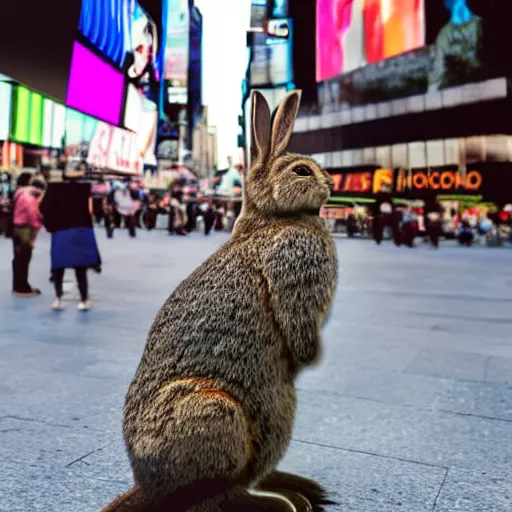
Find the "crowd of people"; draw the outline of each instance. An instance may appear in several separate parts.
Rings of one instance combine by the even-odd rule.
[[[178,179],[166,190],[147,190],[140,179],[107,179],[101,175],[94,179],[85,179],[84,175],[65,176],[61,183],[48,183],[48,175],[23,173],[14,181],[12,175],[3,172],[0,182],[0,233],[13,240],[12,291],[17,297],[30,297],[40,295],[41,291],[29,283],[29,268],[38,233],[44,226],[51,235],[51,277],[56,292],[52,307],[56,310],[62,309],[64,269],[74,269],[80,295],[78,310],[87,311],[92,305],[89,296],[87,274],[89,268],[101,273],[101,259],[95,236],[94,224],[104,226],[107,238],[113,238],[116,230],[125,227],[130,237],[136,237],[139,229],[153,230],[162,225],[158,218],[165,217],[164,225],[170,235],[186,236],[194,230],[202,230],[206,236],[213,230],[231,229],[242,208],[242,186],[239,170],[232,166],[215,177],[212,190],[200,193],[196,183],[186,179]],[[394,205],[390,191],[382,190],[375,202],[362,217],[351,211],[341,219],[336,219],[332,227],[336,231],[341,224],[349,237],[368,234],[380,245],[387,234],[397,246],[413,247],[415,239],[422,231],[434,247],[438,248],[440,238],[447,235],[445,210],[434,196],[420,207]],[[500,228],[507,225],[512,238],[512,215],[506,210],[490,213],[486,210],[459,212],[452,208],[450,219],[454,228],[453,236],[462,245],[472,245],[475,240],[481,240],[490,245],[500,245],[503,240]]]
[[[336,233],[346,233],[349,238],[359,236],[373,238],[378,245],[388,236],[398,246],[414,247],[415,240],[419,237],[430,243],[437,249],[441,238],[456,239],[461,245],[470,246],[476,243],[492,246],[499,246],[512,241],[512,206],[508,205],[501,208],[485,206],[464,207],[459,204],[441,203],[433,196],[428,200],[406,202],[399,204],[394,203],[390,194],[385,192],[377,195],[377,200],[370,207],[340,207],[330,222],[332,231]]]
[[[44,227],[51,235],[51,268],[50,277],[55,289],[55,299],[52,304],[53,309],[62,310],[63,282],[65,269],[74,269],[80,294],[78,309],[82,311],[90,310],[92,303],[89,298],[87,270],[92,269],[101,273],[101,259],[94,230],[95,224],[104,226],[107,238],[113,238],[116,230],[125,227],[130,237],[136,237],[138,229],[154,230],[159,224],[159,217],[165,217],[165,226],[170,235],[186,236],[194,230],[202,229],[207,236],[213,230],[231,229],[241,210],[241,181],[239,172],[233,173],[228,169],[216,177],[213,184],[215,189],[200,194],[197,185],[185,179],[178,179],[166,190],[145,190],[141,179],[106,179],[100,175],[95,178],[83,174],[63,175],[63,181],[51,182],[48,174],[23,172],[15,181],[11,174],[2,173],[0,184],[0,234],[13,239],[12,286],[13,294],[18,297],[31,297],[40,295],[41,291],[29,283],[29,268],[38,233]]]

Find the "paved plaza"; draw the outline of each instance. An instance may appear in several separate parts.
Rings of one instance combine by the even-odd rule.
[[[372,242],[338,239],[340,279],[334,310],[324,333],[325,350],[321,365],[302,374],[298,383],[299,404],[293,441],[281,468],[316,478],[332,490],[339,504],[331,510],[343,512],[512,512],[512,249],[462,248],[448,242],[437,252],[423,245],[414,250],[395,248],[390,242],[378,248]],[[77,292],[72,271],[66,274],[65,312],[55,313],[49,308],[53,297],[49,276],[49,236],[43,233],[37,243],[31,271],[31,285],[42,288],[43,296],[23,300],[10,295],[11,241],[0,238],[0,512],[95,512],[131,485],[131,475],[121,436],[121,411],[125,392],[139,361],[151,321],[173,288],[229,236],[215,233],[208,239],[198,233],[186,238],[169,237],[165,231],[143,232],[133,241],[123,230],[109,241],[102,230],[97,232],[104,265],[102,275],[89,274],[95,309],[86,314],[76,311]]]

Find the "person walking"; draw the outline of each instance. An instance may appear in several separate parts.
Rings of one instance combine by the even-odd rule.
[[[124,225],[129,231],[130,237],[136,237],[136,224],[135,213],[138,206],[134,192],[126,184],[121,190],[121,188],[115,191],[114,198],[116,209],[118,213],[124,221]]]
[[[93,226],[93,208],[90,183],[71,182],[51,183],[41,205],[45,227],[51,234],[51,268],[54,281],[56,297],[52,304],[54,310],[62,310],[63,283],[65,270],[70,268],[74,269],[80,294],[80,300],[77,307],[79,311],[88,311],[92,305],[89,296],[87,269],[92,268],[98,272],[101,272],[101,260],[96,241]]]
[[[42,225],[42,216],[39,208],[46,186],[44,180],[37,178],[31,178],[23,175],[18,182],[19,186],[14,198],[13,215],[13,251],[14,255],[12,264],[13,272],[13,294],[19,297],[27,297],[41,295],[41,290],[31,287],[28,281],[30,263],[37,235]],[[29,184],[25,185],[29,178]]]

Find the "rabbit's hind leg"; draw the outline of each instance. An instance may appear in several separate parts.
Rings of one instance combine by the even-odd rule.
[[[142,488],[145,493],[174,511],[189,510],[196,504],[206,502],[212,498],[250,483],[248,475],[252,457],[252,443],[248,421],[241,405],[230,395],[220,390],[213,383],[187,380],[168,384],[148,414],[148,425],[140,429],[137,436],[130,441],[130,456],[136,484]]]

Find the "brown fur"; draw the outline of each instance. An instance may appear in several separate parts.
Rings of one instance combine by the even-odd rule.
[[[318,211],[328,198],[332,179],[310,158],[285,153],[300,101],[300,93],[294,92],[287,96],[276,112],[271,127],[268,105],[260,93],[253,94],[253,162],[245,179],[243,211],[235,226],[231,239],[180,284],[161,309],[153,323],[141,361],[127,394],[124,412],[124,437],[140,499],[155,504],[163,499],[174,512],[179,491],[193,499],[195,506],[188,505],[190,511],[205,512],[224,510],[290,510],[283,501],[248,494],[248,489],[258,486],[275,469],[291,439],[296,402],[294,381],[300,369],[317,361],[320,354],[321,330],[333,300],[337,277],[337,260],[335,246]],[[296,477],[291,487],[275,488],[276,481],[267,480],[268,486],[296,501],[298,510],[320,510],[325,496],[320,488]],[[158,508],[128,508],[121,505],[104,511],[154,510]],[[209,497],[200,494],[205,482],[212,484]],[[297,166],[306,167],[308,176],[300,175]],[[304,495],[317,508],[305,507]]]

